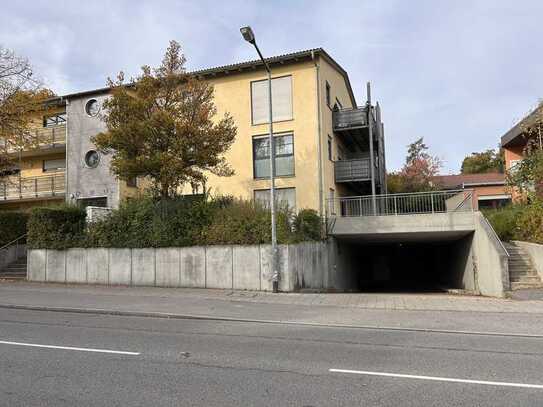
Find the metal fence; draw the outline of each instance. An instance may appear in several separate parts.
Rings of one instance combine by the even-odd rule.
[[[11,140],[0,140],[0,147],[4,148],[9,152],[16,152],[20,149],[25,151],[47,147],[62,145],[66,143],[66,125],[54,126],[30,130],[29,134],[26,135],[20,139],[14,138]]]
[[[370,171],[370,158],[360,158],[358,159],[354,159],[337,161],[334,163],[335,173],[335,179],[336,183],[343,182],[349,182],[365,180],[369,180],[371,176]]]
[[[367,126],[367,113],[366,108],[362,107],[358,107],[356,108],[347,108],[333,111],[333,126],[335,130],[340,130],[345,128],[358,127],[362,127]]]
[[[12,200],[54,196],[65,194],[65,173],[56,173],[58,174],[44,176],[17,178],[13,177],[8,180],[0,181],[0,200]]]
[[[472,190],[458,190],[454,191],[437,191],[414,193],[393,194],[346,197],[341,197],[328,200],[327,211],[327,216],[355,217],[360,216],[377,216],[421,214],[453,212],[458,212],[473,211],[474,207]]]

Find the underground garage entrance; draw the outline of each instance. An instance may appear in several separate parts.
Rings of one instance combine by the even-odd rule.
[[[445,292],[451,290],[460,290],[475,291],[473,253],[472,255],[473,232],[443,232],[439,233],[420,233],[404,235],[354,236],[336,238],[337,271],[341,275],[345,289],[360,292]]]

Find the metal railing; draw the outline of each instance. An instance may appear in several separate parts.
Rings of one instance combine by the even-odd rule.
[[[358,181],[368,180],[371,178],[370,169],[370,158],[360,158],[358,159],[354,159],[337,161],[334,163],[335,175],[335,183]]]
[[[16,178],[0,181],[0,200],[13,200],[35,198],[59,196],[65,193],[65,173],[57,173],[51,175],[32,177]]]
[[[22,256],[21,251],[26,249],[26,239],[27,235],[26,233],[0,247],[0,271],[1,271],[15,261]]]
[[[473,196],[473,190],[457,190],[455,191],[436,191],[416,193],[388,194],[383,195],[367,196],[341,197],[328,200],[327,211],[327,216],[353,217],[364,216],[389,216],[454,212],[474,211]]]
[[[344,129],[360,127],[364,127],[368,125],[367,120],[367,113],[365,107],[359,107],[355,108],[348,108],[336,110],[333,111],[333,126],[334,130],[340,130]]]
[[[20,150],[25,151],[62,145],[66,144],[66,125],[59,125],[30,130],[29,134],[23,137],[19,144],[15,137],[11,140],[5,141],[4,142],[0,141],[0,147],[5,147],[10,154]]]

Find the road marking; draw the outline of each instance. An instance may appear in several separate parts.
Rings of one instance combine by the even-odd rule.
[[[524,388],[543,389],[543,385],[535,384],[514,383],[506,382],[485,381],[453,378],[414,375],[378,372],[352,370],[338,369],[329,369],[329,372],[336,373],[342,373],[363,375],[378,376],[424,380],[435,381],[449,382],[473,384],[496,386],[515,387]]]
[[[128,355],[137,356],[141,354],[139,352],[135,352],[121,351],[101,349],[88,348],[72,347],[61,346],[47,345],[28,343],[15,342],[7,341],[0,341],[0,344],[31,347],[43,348],[54,349],[66,350],[88,352],[116,354]]]

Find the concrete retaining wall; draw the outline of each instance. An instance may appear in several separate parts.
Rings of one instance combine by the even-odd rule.
[[[513,242],[524,249],[529,256],[539,276],[543,279],[543,245],[538,244],[534,243],[518,241]]]
[[[203,247],[126,249],[100,248],[85,249],[77,248],[66,250],[28,250],[28,280],[33,281],[119,285],[208,288],[272,291],[270,263],[271,245],[230,246]],[[294,245],[279,245],[280,291],[293,291],[303,288],[321,289],[330,287],[328,268],[328,250],[326,242],[310,242]]]

